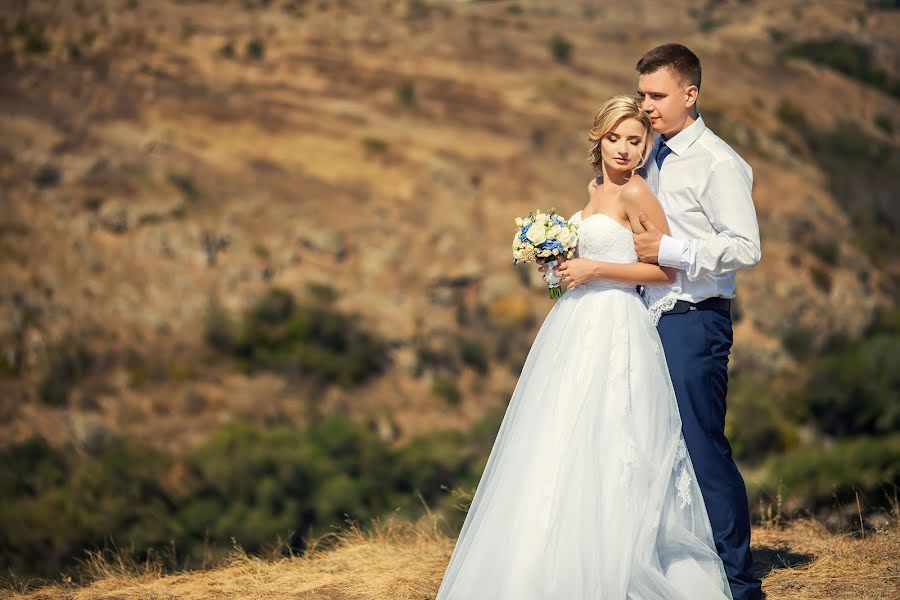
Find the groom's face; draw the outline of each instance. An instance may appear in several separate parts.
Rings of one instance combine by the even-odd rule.
[[[690,91],[669,68],[663,68],[654,72],[639,75],[638,94],[643,110],[649,114],[655,131],[668,137],[677,133],[683,128],[689,116],[693,102]]]

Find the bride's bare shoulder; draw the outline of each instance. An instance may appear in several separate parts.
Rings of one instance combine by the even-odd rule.
[[[620,193],[622,201],[626,203],[638,203],[649,198],[655,198],[653,191],[646,179],[638,174],[635,174],[628,182],[623,185]]]

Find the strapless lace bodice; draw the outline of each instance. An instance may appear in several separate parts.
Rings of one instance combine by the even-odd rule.
[[[638,262],[638,257],[634,249],[632,231],[608,215],[601,213],[596,213],[582,219],[582,210],[573,215],[573,220],[579,223],[577,248],[578,256],[589,259],[607,262],[624,263]]]
[[[633,263],[639,260],[634,248],[633,232],[615,219],[603,213],[596,213],[583,218],[580,210],[572,216],[572,220],[579,223],[578,233],[577,256],[593,260],[617,263]],[[643,286],[643,299],[650,312],[654,323],[658,322],[661,313],[674,307],[677,295],[681,292],[681,272],[677,271],[676,280],[671,284],[663,284]],[[581,285],[586,289],[619,289],[637,292],[637,286],[604,280],[594,280]]]

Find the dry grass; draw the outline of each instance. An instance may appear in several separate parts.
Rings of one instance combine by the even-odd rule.
[[[237,546],[222,566],[213,569],[166,575],[153,565],[136,565],[91,554],[84,566],[93,583],[83,587],[55,585],[27,591],[24,582],[16,582],[17,590],[0,593],[0,598],[39,600],[82,600],[98,598],[123,600],[152,599],[267,599],[284,598],[341,600],[350,598],[385,599],[422,599],[434,594],[453,547],[453,541],[437,529],[437,520],[426,516],[415,524],[393,518],[373,521],[372,531],[364,532],[355,524],[317,539],[306,554],[273,560],[248,555]]]
[[[785,528],[760,528],[755,531],[756,564],[760,575],[764,576],[764,587],[770,600],[827,599],[900,599],[900,528],[868,532],[863,538],[857,533],[832,534],[820,523],[810,520],[792,522]]]
[[[271,560],[247,555],[237,546],[224,565],[213,569],[167,575],[152,564],[134,565],[120,559],[92,555],[84,566],[94,582],[85,586],[53,585],[37,589],[20,582],[1,594],[0,598],[20,600],[68,600],[109,599],[124,600],[217,598],[247,600],[268,598],[397,600],[434,598],[455,541],[441,532],[436,518],[429,514],[415,524],[392,518],[374,521],[371,532],[363,532],[355,524],[320,538],[305,555]],[[894,599],[900,596],[900,527],[875,532],[834,534],[814,520],[796,520],[784,526],[765,525],[755,528],[754,548],[757,573],[762,576],[768,600],[821,599]]]

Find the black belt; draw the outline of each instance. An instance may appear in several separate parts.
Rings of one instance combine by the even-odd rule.
[[[679,314],[688,312],[692,310],[712,310],[730,312],[731,306],[731,300],[727,298],[717,297],[713,297],[696,303],[692,303],[687,301],[681,300],[676,301],[675,306],[671,309],[662,313],[663,315],[672,314]]]

